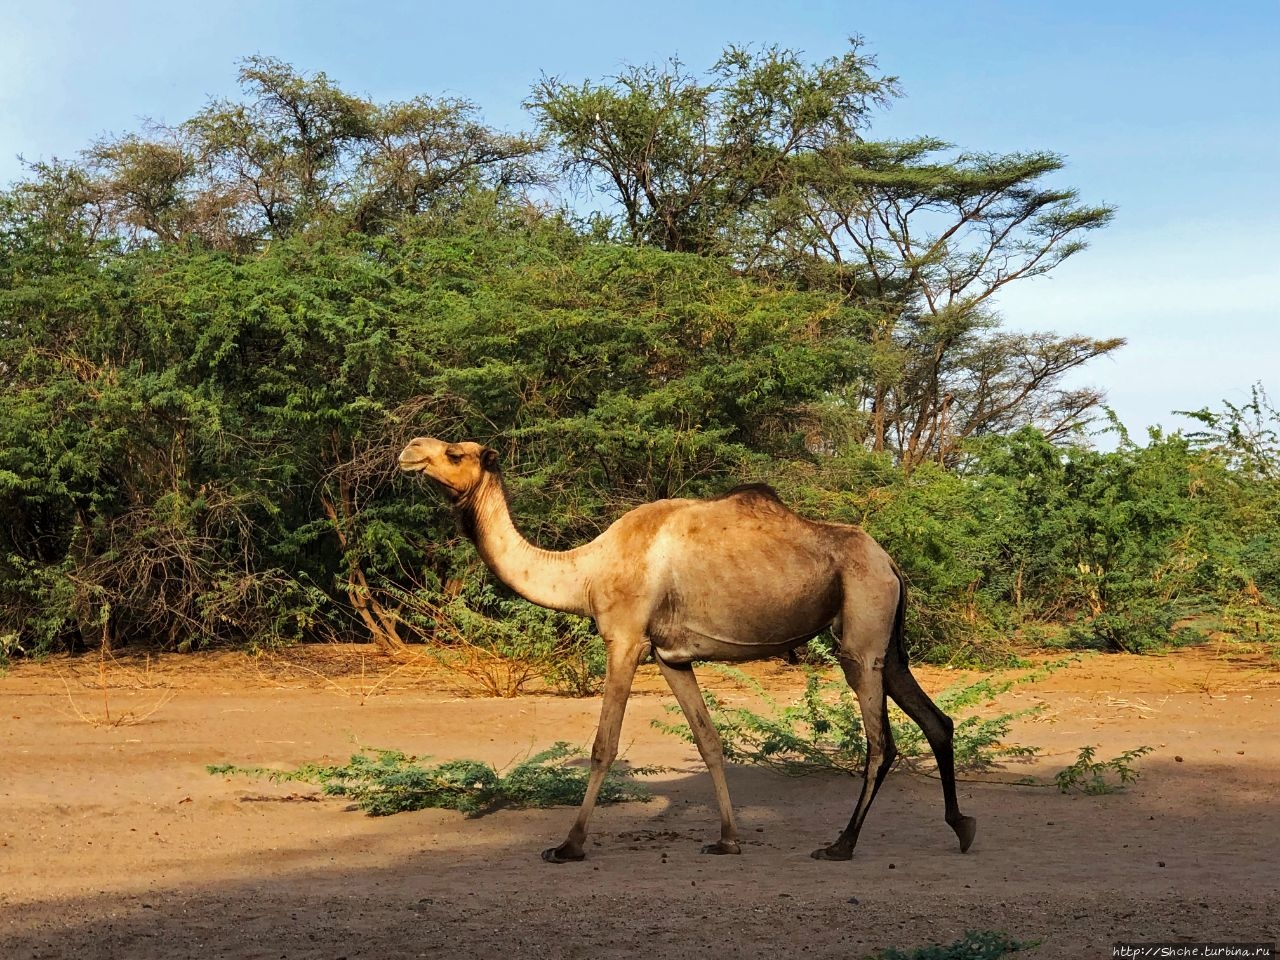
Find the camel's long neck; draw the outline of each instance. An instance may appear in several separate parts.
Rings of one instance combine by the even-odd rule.
[[[591,615],[588,593],[590,547],[584,547],[564,552],[549,551],[536,547],[525,539],[516,528],[510,514],[505,488],[499,475],[489,474],[473,496],[456,507],[465,531],[475,543],[483,560],[503,583],[522,597],[540,606],[571,613]]]

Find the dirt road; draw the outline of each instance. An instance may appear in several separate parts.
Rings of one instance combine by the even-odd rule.
[[[671,699],[648,671],[630,705],[622,739],[627,760],[670,768],[648,779],[654,800],[599,809],[586,862],[552,867],[537,852],[563,838],[571,810],[506,810],[471,820],[448,810],[369,818],[311,788],[208,775],[206,763],[285,765],[344,760],[363,745],[440,758],[470,757],[505,766],[558,740],[590,743],[599,701],[542,696],[497,700],[463,696],[439,669],[390,669],[361,648],[327,648],[263,661],[229,654],[108,662],[86,658],[17,665],[0,678],[0,950],[2,958],[306,958],[493,957],[860,958],[879,948],[952,943],[969,930],[1000,930],[1033,946],[1029,957],[1108,957],[1113,941],[1275,941],[1280,931],[1280,671],[1216,648],[1161,658],[1095,657],[1003,695],[1003,710],[1042,704],[1039,715],[1017,723],[1012,740],[1042,748],[1040,758],[1007,774],[1049,780],[1088,743],[1104,758],[1143,744],[1155,750],[1136,764],[1142,779],[1121,794],[1094,797],[984,782],[962,782],[962,806],[980,821],[974,849],[962,856],[942,818],[940,790],[933,779],[895,771],[880,794],[852,863],[818,863],[808,851],[833,839],[852,809],[856,781],[844,778],[790,780],[755,768],[732,767],[729,780],[746,840],[743,857],[704,857],[697,850],[716,830],[710,783],[693,748],[649,726]],[[803,687],[796,670],[766,663],[755,672],[784,701]],[[931,692],[952,684],[957,675],[927,667],[916,672]]]

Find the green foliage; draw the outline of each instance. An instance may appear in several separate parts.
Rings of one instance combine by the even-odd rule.
[[[869,955],[870,960],[995,960],[1009,953],[1035,946],[1035,942],[1023,943],[1009,939],[1005,934],[993,931],[967,931],[963,938],[951,944],[922,947],[906,952],[893,948],[886,948]]]
[[[1096,750],[1091,746],[1083,746],[1074,762],[1054,776],[1056,783],[1061,793],[1069,793],[1075,788],[1089,795],[1102,795],[1116,792],[1139,777],[1139,773],[1132,766],[1133,761],[1152,752],[1151,746],[1142,746],[1126,751],[1115,757],[1102,761],[1095,760]]]
[[[1280,476],[1280,414],[1260,382],[1251,386],[1251,397],[1248,403],[1237,405],[1225,400],[1221,412],[1205,408],[1195,411],[1178,411],[1201,424],[1203,428],[1187,433],[1192,444],[1216,453],[1247,476],[1274,479]]]
[[[1074,191],[1046,187],[1042,181],[1062,168],[1062,158],[1050,152],[945,155],[953,146],[928,135],[901,141],[875,141],[866,134],[874,109],[898,94],[895,78],[877,75],[877,65],[856,39],[843,55],[807,65],[790,49],[731,47],[699,78],[678,61],[630,68],[603,82],[572,85],[550,77],[537,84],[527,105],[558,148],[564,169],[614,203],[613,210],[591,213],[597,234],[666,250],[727,257],[754,274],[831,292],[855,308],[844,321],[869,353],[866,374],[835,395],[825,411],[874,450],[893,450],[908,470],[926,461],[954,462],[960,441],[1030,422],[1060,436],[1088,421],[1100,395],[1060,386],[1067,372],[1122,345],[1122,340],[1001,332],[986,302],[1008,283],[1043,274],[1086,247],[1084,236],[1111,221],[1111,208],[1085,206]]]
[[[23,333],[4,346],[3,367],[16,373],[0,401],[0,515],[12,521],[0,534],[0,590],[7,600],[0,629],[32,651],[101,641],[159,643],[173,648],[366,631],[374,639],[396,641],[391,594],[416,587],[462,578],[475,593],[482,581],[445,512],[394,473],[394,454],[409,437],[427,431],[506,439],[510,482],[535,538],[558,547],[598,532],[601,519],[646,499],[714,490],[769,449],[794,450],[805,408],[841,370],[841,341],[814,338],[834,309],[824,297],[763,288],[708,260],[587,244],[556,220],[529,222],[476,198],[477,226],[407,222],[397,243],[334,233],[285,241],[249,259],[177,249],[140,249],[59,280],[27,276],[1,295]],[[94,322],[49,309],[68,300],[96,305]],[[717,389],[715,375],[745,388]]]
[[[597,695],[603,690],[607,659],[605,644],[597,633],[582,631],[575,635],[569,642],[558,646],[542,678],[557,692],[572,696],[584,697]]]
[[[782,706],[754,679],[737,669],[714,663],[709,667],[730,678],[763,704],[763,710],[728,706],[710,690],[703,693],[727,757],[731,762],[764,766],[792,777],[831,771],[861,776],[865,764],[866,748],[860,709],[856,698],[845,682],[824,680],[816,670],[807,670],[805,692],[796,704]],[[1005,743],[1012,722],[1036,711],[1023,710],[985,718],[974,715],[962,717],[953,734],[957,769],[981,770],[1007,759],[1026,759],[1036,754],[1037,748]],[[995,683],[985,680],[946,691],[936,699],[941,707],[954,715],[970,706],[991,704],[997,696],[1030,676]],[[890,728],[899,751],[899,761],[914,766],[931,758],[930,749],[921,730],[895,707],[890,707]],[[694,743],[688,724],[653,721],[656,728]],[[668,712],[679,712],[678,706],[669,706]]]
[[[572,762],[583,752],[561,741],[501,774],[490,765],[471,760],[454,760],[427,766],[399,751],[369,750],[353,755],[346,766],[305,765],[292,771],[230,765],[208,765],[210,775],[236,775],[279,782],[296,781],[320,785],[326,795],[348,797],[371,817],[429,808],[455,809],[474,817],[504,806],[539,807],[580,804],[585,793],[588,770]],[[638,768],[628,771],[610,770],[599,793],[599,803],[614,803],[650,799],[646,789],[632,777],[652,772],[652,768]]]
[[[568,85],[552,76],[537,83],[527,104],[545,131],[558,142],[565,167],[609,196],[621,207],[620,225],[607,222],[609,230],[629,240],[677,252],[737,253],[735,241],[793,174],[798,159],[855,142],[873,104],[887,101],[895,92],[893,78],[875,76],[875,59],[860,53],[856,41],[845,54],[812,66],[803,63],[795,52],[775,47],[758,50],[730,46],[700,81],[675,59],[662,66],[633,66],[603,84]]]
[[[1063,388],[1062,377],[1120,341],[1002,331],[988,303],[1004,284],[1054,268],[1112,215],[1044,182],[1063,166],[1057,155],[960,153],[928,135],[889,143],[869,137],[875,108],[897,92],[859,45],[815,64],[784,48],[730,49],[700,78],[675,63],[630,69],[604,83],[539,82],[528,102],[548,141],[486,128],[466,101],[423,98],[377,105],[268,57],[241,64],[242,100],[212,103],[184,124],[95,143],[75,162],[36,163],[0,202],[0,658],[133,643],[179,650],[360,637],[394,650],[418,640],[476,668],[491,692],[517,692],[533,679],[576,694],[595,691],[603,669],[600,641],[586,625],[527,607],[493,584],[437,500],[395,472],[394,453],[415,434],[476,438],[500,449],[519,525],[548,549],[582,543],[630,507],[655,498],[715,494],[743,480],[767,480],[812,517],[863,524],[896,558],[912,587],[907,626],[912,653],[957,664],[1013,662],[1015,637],[1052,636],[1076,647],[1144,652],[1198,636],[1187,624],[1211,624],[1233,637],[1274,646],[1280,597],[1280,421],[1260,383],[1247,404],[1191,413],[1197,430],[1099,452],[1072,432],[1097,412],[1098,394]],[[618,218],[539,207],[518,190],[551,177],[549,158],[563,177],[604,185]]]
[[[711,712],[712,721],[720,735],[726,759],[731,762],[763,765],[790,776],[799,776],[821,771],[860,771],[865,749],[857,703],[848,690],[838,691],[834,700],[822,698],[822,693],[835,692],[836,684],[824,684],[816,672],[809,673],[804,694],[798,703],[783,707],[751,678],[735,668],[716,665],[716,670],[731,677],[763,701],[767,712],[759,713],[744,707],[728,707],[711,691],[704,692],[704,698]],[[687,724],[653,721],[656,728],[693,744],[694,739]],[[668,706],[668,712],[679,713],[679,706]]]
[[[1258,643],[1270,647],[1272,658],[1280,658],[1280,608],[1262,601],[1261,594],[1252,595],[1243,594],[1228,603],[1222,614],[1221,627],[1230,630],[1245,643]]]
[[[1225,610],[1257,610],[1253,624],[1262,624],[1275,605],[1276,485],[1233,468],[1220,453],[1201,450],[1182,436],[1154,434],[1144,447],[1127,441],[1111,452],[1051,443],[1041,432],[1029,428],[971,445],[968,462],[958,471],[924,465],[905,476],[861,455],[845,456],[820,483],[843,483],[850,492],[815,501],[815,507],[830,516],[862,523],[895,556],[911,587],[907,635],[914,651],[934,659],[996,663],[1009,659],[1012,632],[1036,633],[1039,625],[1061,624],[1067,630],[1039,634],[1079,648],[1143,652],[1201,638],[1187,628],[1175,636],[1174,624],[1207,618],[1221,622]]]

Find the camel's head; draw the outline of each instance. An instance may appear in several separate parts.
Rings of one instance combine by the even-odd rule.
[[[399,454],[399,467],[406,472],[422,472],[442,487],[450,501],[457,503],[475,491],[487,475],[498,472],[498,457],[494,450],[473,442],[449,443],[433,438],[420,437],[413,440]]]

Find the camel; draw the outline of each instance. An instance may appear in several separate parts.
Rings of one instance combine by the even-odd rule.
[[[416,438],[398,456],[402,471],[424,474],[444,491],[464,533],[474,542],[483,561],[506,586],[535,605],[594,618],[608,651],[602,710],[591,754],[587,790],[565,842],[541,854],[552,863],[583,860],[588,824],[603,780],[616,755],[622,721],[636,669],[650,653],[680,704],[711,777],[720,817],[720,839],[702,848],[705,854],[739,854],[740,846],[725,776],[723,750],[691,666],[694,661],[743,661],[783,655],[830,627],[837,640],[837,658],[859,701],[868,746],[864,782],[849,823],[833,843],[811,853],[819,860],[850,860],[867,812],[897,754],[888,722],[886,693],[922,728],[935,756],[944,797],[945,817],[966,852],[974,839],[977,821],[960,813],[955,786],[952,721],[923,691],[910,671],[902,637],[906,586],[887,552],[857,526],[810,521],[789,510],[767,485],[749,485],[710,500],[670,499],[648,503],[626,513],[589,544],[562,552],[543,550],[526,541],[513,523],[496,452],[475,442],[449,443],[433,438]]]

